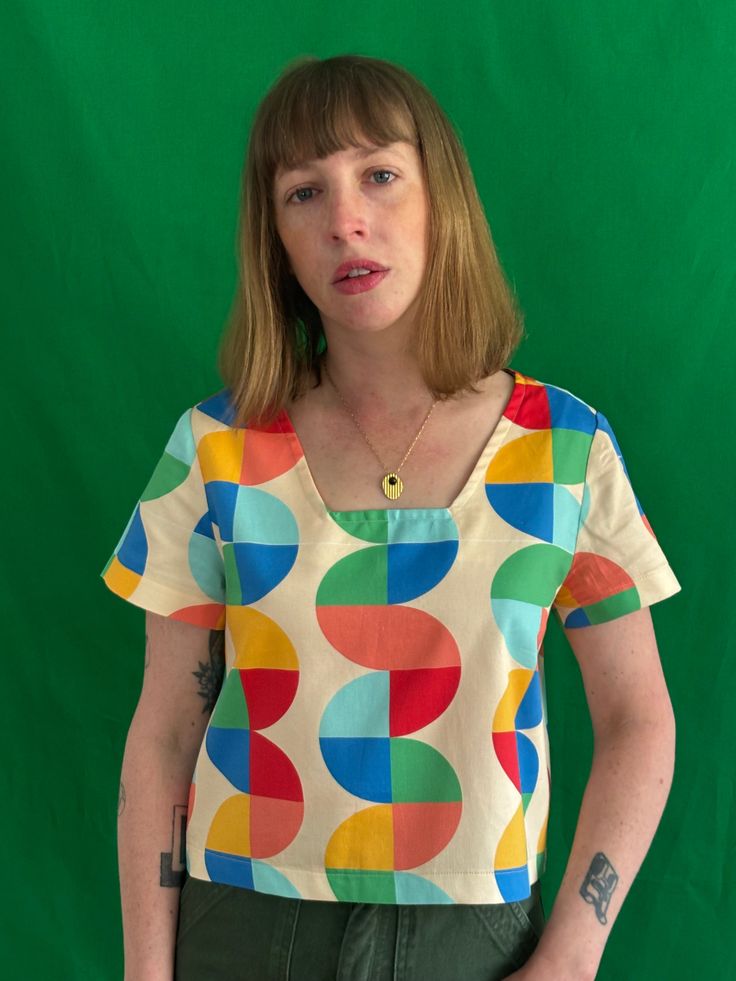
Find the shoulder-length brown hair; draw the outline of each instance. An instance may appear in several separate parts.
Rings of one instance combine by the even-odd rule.
[[[299,58],[285,69],[258,106],[250,135],[243,173],[237,239],[239,274],[237,290],[218,353],[218,370],[229,389],[236,426],[255,420],[267,422],[290,400],[300,397],[319,374],[319,357],[325,343],[319,312],[289,270],[287,256],[274,226],[273,179],[279,166],[287,169],[369,141],[380,146],[404,139],[416,147],[421,159],[430,208],[428,259],[418,306],[416,351],[424,378],[435,399],[474,389],[473,383],[505,366],[524,335],[522,313],[502,271],[464,149],[448,118],[427,88],[402,67],[380,59],[345,54],[323,60],[310,56]]]

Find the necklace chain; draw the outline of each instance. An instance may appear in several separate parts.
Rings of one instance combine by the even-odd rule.
[[[393,471],[387,472],[383,478],[382,485],[385,495],[392,499],[398,497],[403,489],[403,484],[398,477],[399,472],[408,458],[427,424],[439,400],[435,398],[420,428],[397,468]],[[335,383],[324,361],[322,366],[327,377],[351,419],[380,464],[383,470],[388,471],[386,466],[370,439],[361,426],[357,418]]]

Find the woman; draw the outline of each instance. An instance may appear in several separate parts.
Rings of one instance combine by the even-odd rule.
[[[675,728],[647,607],[680,589],[633,492],[615,436],[605,416],[570,393],[505,367],[522,335],[520,315],[502,274],[464,152],[449,122],[427,89],[400,67],[375,58],[300,59],[282,75],[257,109],[246,160],[240,240],[242,281],[219,363],[227,387],[184,412],[102,576],[110,589],[146,610],[147,653],[142,694],[128,734],[122,772],[119,848],[127,978],[378,979],[593,978],[617,911],[650,844],[670,786]],[[565,877],[546,925],[537,881],[544,868],[549,774],[541,644],[550,609],[559,617],[581,666],[596,736],[596,755]]]

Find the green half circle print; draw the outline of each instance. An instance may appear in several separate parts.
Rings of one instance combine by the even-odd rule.
[[[192,410],[190,409],[180,417],[167,443],[163,454],[141,496],[141,502],[158,498],[178,487],[187,478],[196,454],[196,449],[191,420]]]
[[[513,554],[502,563],[493,579],[491,587],[491,599],[513,599],[543,607],[550,606],[572,563],[572,554],[552,544],[538,543],[519,550]]]
[[[185,481],[191,469],[191,464],[187,464],[165,452],[157,464],[152,475],[141,496],[141,501],[150,501],[161,497],[173,490]]]
[[[433,747],[419,740],[399,737],[390,739],[390,759],[392,799],[394,803],[405,802],[459,802],[463,799],[459,780],[453,768],[444,756]]]
[[[388,601],[388,553],[386,545],[375,545],[362,549],[341,559],[327,571],[318,588],[316,599],[316,606],[334,606],[385,605]]]
[[[504,638],[509,653],[516,662],[529,669],[535,669],[540,644],[547,621],[548,611],[571,564],[572,558],[570,553],[553,545],[541,543],[521,549],[508,558],[499,568],[491,584],[491,605],[493,616]]]

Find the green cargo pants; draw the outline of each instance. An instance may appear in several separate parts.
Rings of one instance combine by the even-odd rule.
[[[538,882],[534,884],[530,898],[517,902],[496,904],[410,905],[370,904],[290,899],[187,877],[181,893],[179,924],[176,946],[176,981],[345,981],[500,981],[524,964],[535,948],[545,923]]]

